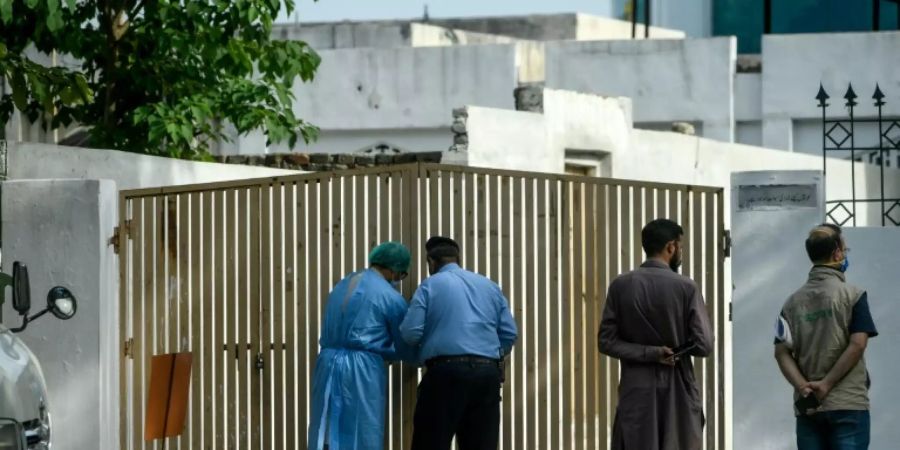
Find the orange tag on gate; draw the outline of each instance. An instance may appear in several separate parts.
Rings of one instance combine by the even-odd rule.
[[[187,352],[152,356],[151,364],[151,373],[147,403],[145,426],[145,441],[178,436],[183,432],[186,415],[189,394],[192,363],[192,352]]]

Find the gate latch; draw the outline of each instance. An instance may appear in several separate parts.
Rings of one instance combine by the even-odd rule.
[[[264,368],[264,362],[263,355],[264,354],[261,353],[257,354],[255,366],[257,370],[263,370]]]

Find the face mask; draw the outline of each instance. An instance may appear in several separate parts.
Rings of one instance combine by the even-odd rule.
[[[842,272],[846,272],[849,266],[849,255],[845,255],[845,257],[843,261],[838,269]]]

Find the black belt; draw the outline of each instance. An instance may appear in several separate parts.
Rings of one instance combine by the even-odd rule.
[[[452,363],[484,364],[500,365],[500,360],[480,356],[470,355],[455,355],[453,356],[440,356],[432,358],[426,361],[426,367],[430,368],[435,365],[441,364]]]

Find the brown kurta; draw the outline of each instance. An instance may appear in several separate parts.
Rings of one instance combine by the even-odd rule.
[[[612,450],[701,450],[704,421],[701,399],[694,377],[691,359],[684,357],[673,368],[659,363],[662,346],[674,348],[691,339],[698,347],[691,352],[691,356],[704,357],[712,352],[714,338],[705,304],[698,286],[691,280],[674,272],[662,261],[649,260],[636,270],[619,276],[610,285],[598,337],[599,351],[621,361],[621,375],[618,406],[613,429]]]

